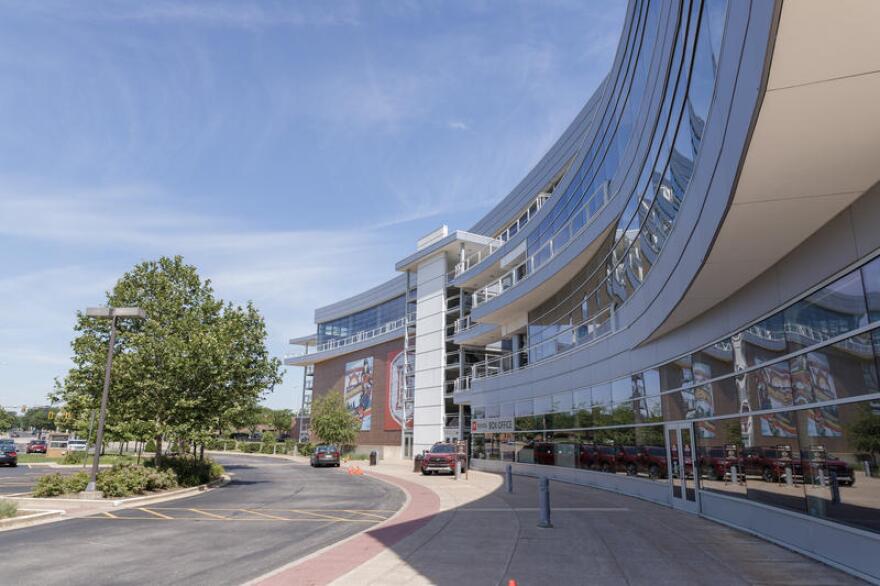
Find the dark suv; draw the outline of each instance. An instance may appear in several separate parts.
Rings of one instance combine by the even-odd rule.
[[[0,464],[5,464],[13,467],[17,466],[17,449],[13,440],[0,440]]]
[[[421,463],[421,472],[425,475],[429,475],[435,472],[442,472],[455,473],[455,465],[456,461],[461,461],[461,472],[466,472],[466,456],[457,452],[456,444],[439,442],[433,445],[431,449],[424,454]]]

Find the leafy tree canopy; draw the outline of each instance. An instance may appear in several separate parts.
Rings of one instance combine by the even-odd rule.
[[[107,421],[108,436],[123,439],[154,438],[160,452],[162,438],[169,435],[182,440],[199,441],[212,433],[234,427],[245,413],[253,411],[261,398],[282,380],[280,360],[270,356],[266,346],[266,328],[263,318],[250,302],[244,307],[227,304],[215,297],[209,280],[201,280],[195,267],[184,263],[181,256],[142,262],[123,275],[106,297],[107,305],[114,307],[136,306],[145,309],[146,320],[118,320]],[[84,426],[90,411],[99,406],[111,320],[91,318],[80,312],[75,327],[73,367],[62,382],[58,382],[51,399],[66,403],[65,409],[80,428]]]
[[[322,442],[340,445],[352,445],[356,443],[357,433],[360,428],[360,420],[346,408],[342,394],[338,392],[330,392],[325,395],[314,400],[311,407],[310,428]]]

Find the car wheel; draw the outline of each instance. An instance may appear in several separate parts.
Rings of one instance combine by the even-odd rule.
[[[714,466],[708,466],[706,475],[708,480],[715,481],[719,480],[719,476],[717,471]]]
[[[14,462],[9,465],[12,467],[17,467],[17,462]]]
[[[658,479],[660,476],[660,470],[658,466],[656,465],[651,465],[649,469],[649,477],[652,479]]]
[[[430,475],[430,471],[425,470],[421,470],[422,474],[426,476]]]
[[[611,468],[609,464],[605,463],[601,465],[601,471],[606,473],[611,472]]]
[[[631,463],[627,465],[626,471],[627,475],[632,476],[636,476],[637,474],[637,469],[635,464]]]
[[[766,482],[771,483],[777,481],[772,471],[769,467],[765,467],[762,471],[762,479]]]

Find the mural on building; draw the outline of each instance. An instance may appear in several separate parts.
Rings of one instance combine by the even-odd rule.
[[[385,411],[385,423],[384,430],[389,431],[399,431],[404,417],[404,353],[398,349],[389,353],[387,359],[387,381]],[[408,427],[412,427],[413,416],[411,411],[406,414]]]
[[[355,413],[361,423],[360,431],[371,431],[373,377],[373,356],[346,363],[345,369],[343,395],[349,411]]]

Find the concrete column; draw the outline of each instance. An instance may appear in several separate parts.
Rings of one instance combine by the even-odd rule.
[[[445,277],[447,264],[446,253],[441,253],[427,259],[418,265],[416,273],[418,292],[417,305],[414,401],[413,449],[415,454],[429,448],[435,443],[444,440],[444,390],[445,340]]]

